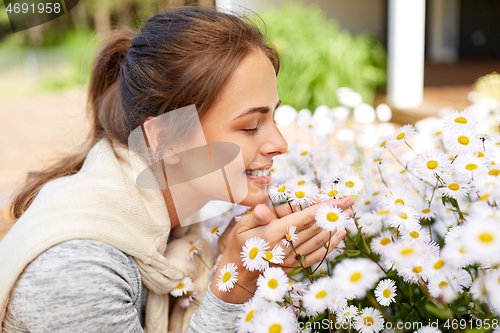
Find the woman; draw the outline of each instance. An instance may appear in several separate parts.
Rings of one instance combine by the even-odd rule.
[[[154,172],[138,152],[129,147],[129,137],[134,130],[140,128],[152,149],[159,151],[163,168],[180,163],[181,146],[157,142],[152,124],[165,114],[195,104],[206,143],[229,142],[239,146],[243,162],[246,194],[239,204],[255,207],[254,213],[244,217],[237,223],[233,220],[222,236],[225,246],[219,246],[220,259],[215,273],[229,261],[239,267],[239,284],[255,292],[258,273],[243,269],[239,253],[246,240],[255,236],[266,239],[272,247],[281,241],[289,224],[297,227],[296,250],[306,257],[305,267],[319,262],[325,254],[323,242],[328,243],[330,235],[314,223],[315,206],[293,213],[284,205],[272,210],[268,208],[267,186],[270,176],[252,176],[252,171],[269,169],[274,156],[285,153],[288,145],[273,122],[274,111],[280,103],[276,87],[276,75],[279,69],[279,57],[257,28],[232,15],[196,8],[184,8],[153,15],[138,34],[117,31],[98,52],[92,71],[88,97],[93,126],[87,150],[63,160],[46,171],[31,174],[26,185],[13,200],[12,211],[19,219],[0,244],[0,321],[5,332],[142,332],[144,325],[148,333],[173,331],[202,332],[235,332],[234,321],[242,305],[252,296],[240,287],[221,293],[209,279],[209,271],[203,263],[213,263],[215,256],[209,244],[199,236],[198,224],[182,226],[179,212],[188,206],[177,206],[169,188],[158,185],[172,180]],[[181,286],[184,277],[190,277],[198,289],[201,301],[193,303],[186,308],[180,307],[168,293]],[[286,272],[298,264],[292,251],[288,247],[283,265]],[[138,185],[137,165],[145,171],[141,175],[156,185],[146,189]],[[352,197],[328,202],[343,207],[351,215]],[[197,260],[187,260],[186,256],[197,241],[202,243]],[[331,237],[332,250],[346,233],[338,233]],[[202,200],[192,203],[191,211],[202,209]],[[177,133],[176,128],[168,128],[164,132]],[[200,190],[211,192],[209,187]]]

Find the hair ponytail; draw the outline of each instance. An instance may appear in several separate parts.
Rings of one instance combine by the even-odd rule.
[[[114,137],[113,133],[126,133],[126,128],[119,100],[119,84],[118,80],[121,62],[125,56],[135,33],[129,30],[122,30],[114,33],[100,48],[95,58],[88,90],[88,106],[87,110],[91,123],[91,132],[85,142],[81,144],[77,153],[64,157],[52,164],[43,171],[29,172],[24,185],[17,189],[13,196],[10,213],[14,219],[18,219],[29,207],[42,187],[51,180],[74,174],[80,170],[91,147],[104,136]],[[110,125],[116,128],[110,131]]]
[[[200,119],[218,98],[227,80],[236,68],[243,57],[250,52],[260,50],[267,56],[278,74],[280,66],[280,59],[274,48],[268,45],[265,36],[253,25],[236,16],[205,8],[185,7],[179,9],[158,13],[150,17],[138,34],[128,30],[115,31],[111,37],[101,46],[94,61],[88,91],[88,112],[91,122],[91,133],[87,139],[80,147],[79,152],[61,159],[43,171],[29,172],[26,181],[14,194],[10,212],[16,220],[26,211],[44,185],[53,179],[74,174],[80,170],[91,147],[102,138],[105,137],[127,146],[129,134],[150,116],[156,116],[195,103]]]

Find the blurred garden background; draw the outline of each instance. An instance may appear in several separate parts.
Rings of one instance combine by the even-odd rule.
[[[306,108],[313,111],[321,104],[333,108],[339,105],[337,88],[348,87],[360,93],[364,102],[375,106],[386,102],[392,109],[392,121],[398,124],[413,123],[422,118],[451,110],[463,110],[469,103],[468,96],[478,78],[500,70],[500,0],[311,0],[302,2],[273,0],[178,0],[174,1],[142,0],[81,0],[71,11],[55,20],[21,32],[12,33],[4,4],[0,2],[0,239],[12,223],[5,209],[11,194],[29,171],[40,169],[56,157],[74,149],[86,136],[88,129],[85,113],[87,84],[94,52],[108,33],[117,27],[126,26],[138,29],[153,12],[181,6],[204,6],[249,15],[267,34],[282,56],[283,65],[278,78],[278,90],[283,103],[300,110]]]

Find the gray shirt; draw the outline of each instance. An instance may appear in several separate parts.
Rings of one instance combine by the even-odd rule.
[[[132,257],[105,243],[99,241],[86,239],[75,239],[55,245],[41,254],[27,266],[13,288],[3,325],[3,333],[26,332],[38,333],[47,332],[57,333],[62,332],[81,333],[96,332],[143,332],[144,314],[147,290],[143,283],[137,266]],[[235,332],[235,321],[243,305],[227,303],[216,297],[208,287],[198,308],[191,318],[186,333]]]

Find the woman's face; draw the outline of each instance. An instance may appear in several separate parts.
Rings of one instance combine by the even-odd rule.
[[[274,112],[281,102],[277,93],[276,74],[273,66],[265,54],[261,51],[253,51],[245,56],[230,77],[218,100],[206,113],[202,118],[201,122],[206,142],[230,142],[239,146],[243,158],[248,189],[248,195],[239,204],[253,207],[260,203],[268,203],[267,186],[271,179],[269,171],[273,163],[273,157],[285,153],[288,148],[287,143],[274,123]]]

